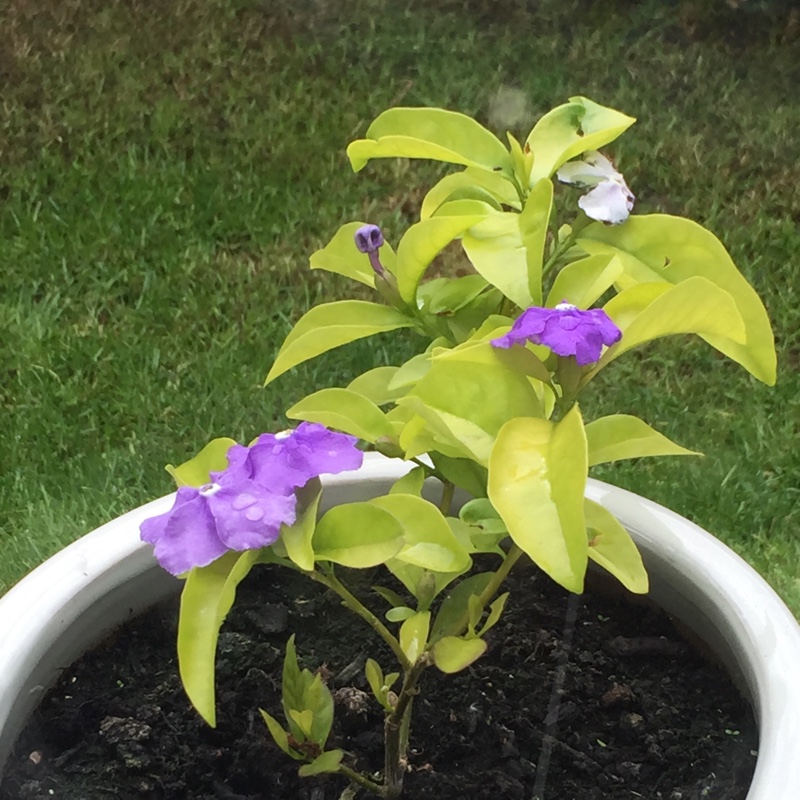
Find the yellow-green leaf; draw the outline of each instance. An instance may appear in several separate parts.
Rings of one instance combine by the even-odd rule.
[[[348,384],[347,389],[360,394],[379,406],[390,402],[402,395],[403,390],[390,390],[389,385],[397,373],[399,368],[394,366],[376,367],[360,375]]]
[[[312,542],[317,560],[338,563],[348,567],[361,568],[376,566],[397,554],[404,545],[403,527],[391,513],[369,502],[360,502],[334,506],[318,521]]]
[[[366,301],[346,300],[316,306],[306,313],[296,324],[286,338],[266,379],[266,385],[292,367],[342,345],[374,334],[412,326],[413,321],[394,308]]]
[[[298,498],[298,508],[302,509],[292,526],[282,525],[280,541],[285,549],[288,558],[302,570],[311,571],[314,567],[314,555],[312,543],[319,503],[322,491],[321,483],[316,479],[308,483],[297,492]]]
[[[401,626],[399,633],[399,642],[402,650],[411,664],[415,663],[426,647],[430,625],[431,611],[422,611],[405,620]]]
[[[296,760],[300,760],[302,757],[299,753],[293,750],[289,744],[288,735],[275,718],[262,709],[259,710],[274,740],[281,750],[288,755]]]
[[[606,416],[590,422],[585,426],[588,448],[588,466],[624,459],[651,456],[703,455],[679,446],[637,417],[630,415],[619,414]]]
[[[623,333],[621,340],[607,350],[589,376],[590,377],[620,355],[639,345],[664,336],[693,333],[706,336],[711,335],[732,342],[743,342],[745,335],[745,329],[741,316],[731,295],[705,278],[693,277],[674,285],[662,282],[639,284],[623,291],[608,302],[603,308]]]
[[[583,512],[583,496],[588,466],[585,430],[576,404],[557,425],[543,419],[527,418],[512,419],[500,430],[489,460],[488,496],[493,505],[503,519],[514,542],[556,582],[573,592],[582,591],[588,555],[588,549]]]
[[[581,309],[588,309],[611,287],[622,273],[622,266],[618,258],[610,254],[599,254],[584,258],[562,268],[556,276],[546,302],[547,307],[552,307],[565,300]]]
[[[390,490],[390,494],[410,494],[420,497],[426,477],[426,469],[420,465],[412,469],[393,484]]]
[[[544,257],[544,251],[553,201],[553,185],[551,181],[543,178],[533,185],[520,216],[519,225],[526,253],[528,284],[529,291],[533,305],[542,305],[542,273]]]
[[[353,141],[346,150],[354,171],[362,169],[370,159],[390,157],[423,158],[483,168],[490,171],[499,170],[511,176],[513,168],[510,155],[499,139],[469,116],[456,112],[435,108],[399,108],[391,108],[379,115],[368,128],[365,139]]]
[[[486,652],[487,644],[483,639],[477,638],[466,639],[454,636],[447,636],[438,640],[433,646],[432,651],[435,665],[444,673],[451,674],[461,671],[478,659]]]
[[[227,453],[231,446],[236,444],[235,440],[228,438],[217,438],[208,443],[198,454],[188,461],[176,467],[170,464],[165,469],[172,477],[178,487],[185,486],[199,487],[209,482],[210,478],[209,473],[213,471],[222,471],[228,467]]]
[[[477,199],[493,199],[500,211],[500,204],[520,208],[520,200],[512,183],[502,174],[475,167],[469,167],[461,172],[447,175],[430,189],[423,201],[420,213],[420,219],[426,219],[431,216],[445,203],[451,200],[466,198]]]
[[[319,423],[327,427],[347,433],[371,443],[382,437],[390,437],[394,434],[392,426],[378,406],[362,395],[349,389],[337,388],[328,388],[316,392],[304,398],[285,412],[288,418]]]
[[[535,185],[540,179],[551,176],[561,165],[585,152],[598,149],[614,140],[634,123],[635,119],[582,97],[571,97],[568,103],[557,107],[540,118],[529,135],[526,142],[534,157],[530,178],[530,186]]]
[[[665,215],[633,216],[622,226],[606,226],[596,222],[582,231],[577,243],[579,247],[590,254],[611,253],[618,257],[624,270],[617,282],[623,289],[638,283],[661,281],[678,284],[692,277],[703,277],[731,295],[744,323],[746,338],[740,341],[712,333],[702,335],[711,345],[742,365],[758,379],[770,385],[775,383],[776,361],[773,336],[768,316],[760,299],[736,267],[723,245],[710,231],[687,219]]]
[[[182,590],[178,629],[178,657],[180,677],[189,700],[204,720],[212,727],[216,725],[215,708],[215,659],[219,630],[235,598],[236,587],[244,579],[258,559],[259,551],[249,550],[242,552],[229,552],[207,566],[193,568],[189,573]]]
[[[343,750],[336,750],[326,751],[311,762],[300,767],[298,773],[300,777],[307,777],[324,773],[336,773],[344,755]]]
[[[586,523],[590,538],[588,557],[612,574],[631,592],[645,594],[649,589],[649,580],[638,549],[628,533],[617,519],[602,506],[585,498],[585,509]]]

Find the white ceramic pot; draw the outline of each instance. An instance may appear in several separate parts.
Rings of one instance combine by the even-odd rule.
[[[752,701],[758,722],[760,742],[756,770],[747,800],[798,800],[800,792],[800,626],[777,595],[753,569],[717,539],[671,511],[628,492],[597,481],[590,481],[586,494],[613,512],[636,539],[651,576],[651,599],[690,628],[714,650]],[[178,589],[181,584],[158,567],[148,546],[139,541],[139,522],[171,508],[173,495],[152,502],[110,522],[61,551],[31,573],[0,600],[0,773],[10,750],[27,717],[65,666],[99,641],[113,628]],[[384,491],[409,468],[409,464],[369,454],[361,471],[326,478],[325,505],[369,498]]]

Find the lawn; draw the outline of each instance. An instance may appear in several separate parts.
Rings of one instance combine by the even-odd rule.
[[[596,474],[674,508],[720,537],[758,568],[800,616],[800,376],[800,196],[796,189],[800,144],[800,43],[797,16],[700,0],[683,3],[564,0],[518,3],[391,0],[168,0],[157,4],[134,0],[11,0],[0,8],[0,326],[0,470],[0,593],[55,550],[113,516],[171,490],[164,463],[180,463],[215,435],[246,439],[282,423],[280,412],[308,386],[339,386],[358,368],[397,361],[415,342],[368,341],[339,350],[262,388],[263,378],[288,327],[309,304],[349,291],[337,278],[307,271],[307,257],[349,219],[371,219],[396,235],[416,219],[421,191],[440,176],[442,168],[403,162],[379,162],[354,176],[343,150],[388,105],[439,105],[473,114],[496,132],[524,136],[539,114],[578,93],[637,117],[639,122],[611,148],[637,197],[636,211],[684,214],[706,225],[723,240],[770,310],[779,349],[779,384],[766,388],[696,339],[670,339],[615,363],[595,385],[587,416],[614,411],[636,413],[705,458],[632,462]]]

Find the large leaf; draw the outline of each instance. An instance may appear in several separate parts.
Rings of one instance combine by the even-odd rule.
[[[511,176],[513,166],[510,155],[500,140],[472,118],[460,113],[436,108],[401,108],[390,109],[380,114],[368,128],[365,139],[353,141],[346,150],[354,171],[362,169],[370,159],[390,157],[422,158],[484,168],[490,171],[499,170]]]
[[[373,499],[371,503],[393,515],[403,527],[404,545],[394,558],[432,571],[443,572],[454,572],[467,568],[470,563],[469,555],[453,534],[443,514],[434,504],[416,495],[396,493]]]
[[[676,284],[696,276],[704,278],[730,294],[744,323],[746,339],[737,342],[723,335],[708,333],[701,334],[711,345],[742,365],[758,379],[770,385],[775,383],[776,363],[773,335],[765,308],[756,293],[737,269],[722,243],[710,232],[690,220],[666,215],[633,216],[622,226],[606,226],[596,223],[585,228],[578,240],[578,246],[590,254],[611,253],[618,256],[624,272],[617,282],[624,288],[640,283],[663,281]]]
[[[527,139],[526,145],[533,153],[534,160],[529,184],[533,186],[542,178],[550,177],[561,165],[585,152],[598,149],[614,140],[636,120],[615,110],[602,106],[582,97],[571,97],[568,103],[557,107],[546,114],[537,122]]]
[[[612,574],[631,592],[643,594],[649,591],[649,580],[638,549],[628,533],[617,519],[602,506],[586,498],[584,510],[590,538],[588,554],[589,558]]]
[[[178,487],[186,486],[199,487],[209,482],[211,471],[224,471],[228,466],[227,453],[231,446],[236,444],[235,440],[228,438],[217,438],[208,443],[198,454],[188,461],[176,467],[170,464],[166,466],[166,470],[172,477]]]
[[[310,258],[310,269],[320,269],[340,274],[358,281],[373,288],[375,284],[375,274],[370,263],[369,256],[356,248],[354,238],[355,232],[365,224],[357,221],[343,225],[324,248],[313,253]],[[395,260],[395,253],[388,244],[384,244],[379,252],[382,265],[390,272],[394,272]]]
[[[413,325],[413,320],[391,307],[365,301],[347,300],[319,305],[308,311],[296,324],[283,343],[265,382],[267,384],[294,366],[332,349],[364,337]]]
[[[564,300],[581,309],[588,309],[613,285],[623,271],[619,259],[610,254],[600,254],[584,258],[562,268],[556,276],[547,299],[546,306],[553,307]]]
[[[415,224],[408,229],[399,243],[396,264],[396,273],[398,288],[401,298],[412,306],[416,306],[416,295],[419,282],[430,264],[443,248],[473,225],[485,218],[486,214],[469,214],[456,213],[452,214],[432,217]],[[452,206],[464,201],[456,201]],[[453,208],[454,213],[459,209]]]
[[[178,629],[178,658],[181,680],[189,700],[204,720],[212,727],[216,725],[215,706],[215,659],[219,630],[235,598],[236,587],[247,575],[260,556],[258,550],[249,550],[241,553],[230,551],[206,567],[195,567],[189,573],[182,590]]]
[[[362,395],[352,390],[340,388],[327,388],[309,395],[286,411],[287,418],[314,422],[350,434],[371,443],[382,437],[393,437],[393,427],[379,407]]]
[[[702,455],[679,446],[635,416],[619,414],[606,416],[593,421],[585,426],[588,449],[588,466],[624,459],[651,456],[684,455]]]
[[[378,367],[361,374],[348,384],[348,389],[361,395],[379,406],[390,402],[401,396],[403,392],[390,390],[388,386],[398,371],[398,367],[392,366]]]
[[[434,185],[424,198],[419,217],[425,219],[431,216],[446,202],[463,198],[482,199],[488,202],[494,201],[498,210],[503,205],[520,208],[520,200],[512,183],[503,174],[469,166],[465,171],[447,175]]]
[[[542,179],[533,186],[520,216],[520,227],[526,251],[529,291],[534,305],[542,305],[542,274],[545,245],[553,201],[553,185],[550,180]]]
[[[409,394],[397,401],[399,406],[407,406],[424,418],[433,431],[461,446],[464,454],[486,465],[497,432],[506,421],[516,416],[532,416],[542,413],[540,400],[526,375],[508,367],[497,350],[488,343],[478,342],[435,354],[430,369]]]
[[[674,286],[664,282],[640,284],[625,290],[610,300],[603,308],[623,333],[621,340],[607,350],[591,373],[590,377],[620,355],[639,345],[667,335],[693,333],[706,336],[713,335],[733,343],[743,341],[745,334],[744,324],[731,295],[704,278],[694,276]]]
[[[588,556],[588,548],[583,511],[583,497],[588,467],[586,437],[580,414],[576,404],[557,425],[543,419],[519,418],[511,420],[500,430],[489,461],[488,495],[492,503],[503,519],[514,542],[556,582],[573,592],[582,592]]]
[[[404,545],[403,527],[393,514],[367,501],[334,506],[317,523],[312,542],[317,561],[329,561],[353,568],[363,568],[376,566],[395,556]]]

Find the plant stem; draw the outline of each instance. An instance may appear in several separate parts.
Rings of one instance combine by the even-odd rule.
[[[442,495],[440,503],[440,510],[443,515],[447,516],[450,510],[456,485],[449,481],[443,481]]]
[[[344,605],[367,622],[389,646],[401,665],[404,671],[411,669],[412,665],[401,648],[398,641],[376,615],[371,611],[340,582],[331,569],[328,573],[315,571],[306,572],[312,579],[326,586],[342,598]]]
[[[362,774],[351,769],[340,763],[338,769],[338,773],[346,777],[352,782],[373,793],[386,798],[385,787],[371,780]]]

